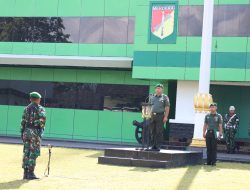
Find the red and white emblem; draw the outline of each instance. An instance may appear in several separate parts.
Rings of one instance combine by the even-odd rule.
[[[153,5],[152,8],[152,13],[151,28],[151,32],[157,37],[161,39],[163,39],[169,36],[170,35],[174,32],[174,23],[175,17],[174,19],[175,11],[175,6],[171,5],[164,5],[166,6],[160,5]]]

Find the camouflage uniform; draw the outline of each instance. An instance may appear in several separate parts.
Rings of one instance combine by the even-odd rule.
[[[235,135],[237,132],[237,131],[239,124],[239,117],[235,114],[230,116],[230,114],[226,114],[224,118],[224,134],[227,148],[227,152],[229,153],[233,153],[235,150]]]
[[[24,110],[22,117],[21,126],[21,134],[23,141],[24,146],[23,151],[23,163],[22,167],[30,172],[34,172],[37,157],[40,156],[40,147],[42,132],[43,134],[46,119],[45,110],[43,107],[35,103],[30,103]]]

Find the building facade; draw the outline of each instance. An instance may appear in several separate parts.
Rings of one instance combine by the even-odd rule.
[[[135,142],[132,120],[141,120],[140,105],[153,90],[156,83],[161,82],[165,84],[165,92],[171,97],[171,119],[169,123],[185,125],[194,124],[194,112],[193,99],[198,90],[203,10],[203,0],[156,1],[140,0],[0,0],[0,119],[0,135],[9,136],[18,136],[21,116],[24,107],[28,102],[28,92],[33,91],[38,91],[43,95],[42,103],[47,109],[48,119],[44,136],[48,138],[72,140],[131,143]],[[250,124],[249,116],[250,110],[250,0],[215,0],[213,36],[213,45],[211,79],[211,91],[214,101],[218,102],[219,112],[225,114],[230,105],[235,105],[240,116],[240,126],[237,138],[250,139],[248,132]],[[160,37],[155,41],[151,41],[152,33],[153,3],[172,3],[176,3],[173,30],[161,34],[176,33],[174,40],[166,41]],[[154,38],[158,35],[156,30]]]

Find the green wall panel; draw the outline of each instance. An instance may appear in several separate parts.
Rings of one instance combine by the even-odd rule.
[[[52,109],[51,119],[50,136],[50,137],[67,138],[72,138],[73,130],[74,119],[74,114],[75,110],[67,109],[59,109],[53,108],[55,109]]]
[[[246,66],[246,53],[216,53],[216,67],[219,68],[245,68]]]
[[[200,52],[201,50],[201,37],[187,37],[187,51],[196,51]]]
[[[135,113],[127,112],[123,112],[123,116],[122,131],[122,142],[137,142],[135,138],[135,128],[132,124],[133,120],[136,120],[140,122],[142,121],[141,113]]]
[[[218,0],[219,4],[249,4],[249,0]]]
[[[229,68],[231,69],[225,68],[216,68],[215,71],[215,80],[228,81],[245,81],[245,69],[235,69]]]
[[[135,24],[136,23],[135,31],[136,39],[138,35],[142,36],[143,35],[148,37],[148,31],[149,15],[149,2],[148,4],[147,2],[148,6],[137,6],[136,11],[136,20]]]
[[[134,50],[137,51],[157,51],[158,49],[158,45],[156,44],[148,44],[148,36],[146,35],[142,36],[136,36],[135,39]]]
[[[156,72],[157,68],[155,67],[151,67],[137,66],[133,66],[133,70],[132,77],[135,78],[146,79],[144,78],[151,79],[155,79],[156,77]]]
[[[0,134],[2,135],[6,135],[7,130],[7,126],[8,120],[7,121],[8,117],[8,106],[2,105],[0,105],[0,122],[1,120],[0,125]]]
[[[158,51],[157,56],[157,66],[160,67],[185,67],[186,54],[181,52],[162,52]]]
[[[12,54],[13,46],[12,42],[0,42],[0,54]]]
[[[111,141],[121,141],[121,136],[122,118],[122,112],[116,112],[104,111],[100,111],[99,114],[98,134],[98,140]]]
[[[31,75],[31,80],[36,81],[54,81],[54,69],[44,68],[32,68]]]
[[[58,81],[61,82],[59,81],[70,82],[76,82],[76,70],[74,69],[54,69],[54,81]]]
[[[46,112],[46,121],[45,128],[44,132],[43,137],[50,137],[51,122],[52,116],[52,109],[50,108],[45,108]]]
[[[84,16],[104,16],[104,10],[105,4],[105,0],[94,0],[96,1],[90,0],[82,0],[82,4],[81,15]]]
[[[156,69],[156,73],[157,79],[171,79],[184,80],[185,70],[185,68],[183,67],[157,67]]]
[[[127,50],[126,48],[127,53],[127,57],[131,57],[132,59],[134,52],[134,44],[127,44],[127,48],[126,46]]]
[[[16,135],[20,136],[20,124],[22,116],[22,115],[24,108],[23,106],[9,106],[8,112],[8,116],[7,118],[8,122],[7,129],[7,135]]]
[[[58,16],[79,16],[81,12],[82,3],[81,0],[59,0],[58,11]],[[92,8],[94,8],[93,6]]]
[[[75,43],[74,44],[72,43],[57,43],[56,46],[56,50],[55,55],[64,56],[74,56],[79,54],[79,44]]]
[[[200,66],[200,52],[187,52],[186,55],[186,66],[187,68],[198,67]]]
[[[15,3],[14,10],[15,16],[34,16],[35,13],[34,9],[36,1],[37,0],[16,0]]]
[[[217,42],[217,52],[246,52],[247,42],[247,38],[245,37],[214,37],[214,41],[215,39]]]
[[[250,69],[246,69],[246,81],[250,81]]]
[[[11,79],[11,69],[13,68],[7,67],[0,67],[0,79],[4,79],[2,80],[6,79],[7,80]]]
[[[177,44],[158,44],[158,51],[171,51],[169,52],[174,51],[186,51],[187,49],[187,37],[179,37],[175,40],[177,40],[176,43]]]
[[[132,84],[143,85],[149,85],[149,80],[145,79],[143,80],[137,79],[133,79],[132,77],[132,73],[130,72],[125,72],[125,77],[124,82],[125,84],[129,84],[134,85]]]
[[[31,68],[17,68],[13,67],[11,71],[11,79],[14,80],[31,80]]]
[[[185,80],[198,80],[199,76],[199,68],[186,68],[185,73]]]
[[[34,15],[37,16],[57,16],[58,10],[58,0],[36,0]]]
[[[94,71],[92,70],[88,70],[78,69],[76,70],[77,74],[77,82],[88,83],[101,83],[101,71],[99,70]]]
[[[15,1],[17,0],[0,0],[0,16],[14,16],[14,11],[16,11],[12,8],[15,6]]]
[[[101,56],[102,54],[103,45],[101,44],[79,44],[79,56]]]
[[[33,44],[33,43],[28,42],[30,43],[17,42],[13,42],[13,54],[30,54],[30,55],[32,54]]]
[[[130,0],[129,5],[129,16],[135,16],[136,14],[137,8],[137,4],[136,0]]]
[[[123,84],[124,82],[125,76],[125,72],[121,71],[115,71],[117,72],[109,71],[101,71],[101,83],[110,84]]]
[[[133,68],[136,66],[156,67],[157,63],[157,52],[149,52],[141,51],[137,51],[134,53],[134,57]]]
[[[103,49],[102,56],[106,57],[105,56],[111,57],[109,56],[118,57],[126,57],[126,44],[103,44]]]
[[[55,55],[55,51],[56,45],[55,43],[34,43],[33,46],[33,54],[36,55]]]
[[[129,4],[129,0],[124,0],[120,1],[116,0],[105,0],[105,16],[128,16]]]
[[[76,139],[96,140],[97,140],[98,122],[99,113],[98,111],[84,110],[75,110],[74,125],[73,138]]]

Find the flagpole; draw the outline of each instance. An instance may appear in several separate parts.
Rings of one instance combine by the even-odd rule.
[[[195,120],[194,133],[192,142],[192,146],[205,146],[205,142],[202,135],[203,135],[203,128],[205,115],[207,114],[209,107],[209,105],[212,101],[212,97],[209,93],[210,87],[210,81],[211,63],[212,43],[213,21],[214,4],[214,0],[204,0],[204,6],[203,27],[202,34],[201,57],[200,62],[199,85],[199,89],[194,101],[194,106],[196,111],[195,116]]]

